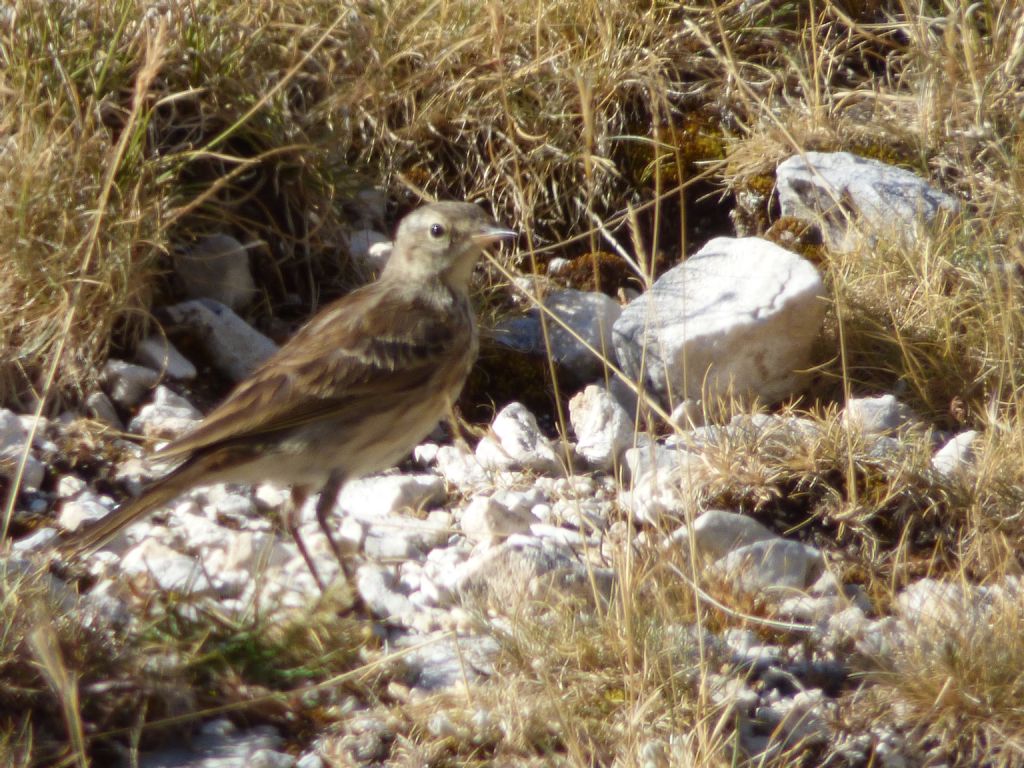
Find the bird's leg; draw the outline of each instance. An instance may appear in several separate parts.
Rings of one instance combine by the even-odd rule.
[[[317,520],[323,533],[327,539],[347,580],[354,585],[354,574],[331,529],[327,517],[335,505],[339,493],[345,481],[345,474],[338,470],[334,470],[328,477],[327,481],[321,490],[315,509]]]
[[[301,537],[299,530],[301,519],[301,509],[307,497],[305,489],[293,486],[291,490],[291,498],[289,507],[281,517],[286,529],[295,543],[321,593],[325,593],[326,587],[304,542]]]
[[[473,452],[466,440],[463,434],[461,419],[456,411],[455,402],[449,399],[446,408],[446,414],[444,418],[447,422],[450,429],[453,441],[462,452],[472,454]]]

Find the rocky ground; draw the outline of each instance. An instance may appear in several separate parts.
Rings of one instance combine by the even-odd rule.
[[[810,512],[827,491],[777,478],[789,467],[825,464],[820,477],[852,461],[868,478],[911,466],[928,488],[971,477],[977,433],[938,433],[891,394],[850,398],[838,412],[751,409],[751,400],[774,404],[801,392],[825,312],[825,289],[815,265],[793,252],[760,238],[716,238],[640,295],[620,297],[558,288],[555,262],[547,292],[532,308],[495,330],[497,341],[518,352],[549,354],[578,381],[594,381],[571,396],[565,433],[537,426],[558,421],[514,401],[502,407],[473,446],[441,429],[398,469],[347,484],[331,521],[357,569],[358,606],[340,582],[321,595],[294,543],[283,534],[274,514],[286,504],[287,490],[271,486],[199,488],[129,530],[78,567],[53,576],[52,588],[89,625],[122,637],[146,631],[153,606],[176,603],[231,624],[255,615],[282,625],[320,605],[341,613],[361,611],[375,648],[403,660],[382,685],[406,702],[464,693],[500,680],[495,666],[517,621],[568,601],[581,616],[611,611],[633,595],[637,563],[660,569],[660,579],[719,617],[666,627],[690,665],[699,658],[699,685],[732,733],[739,753],[756,761],[793,753],[839,765],[917,766],[930,759],[893,718],[857,724],[847,711],[872,671],[928,638],[991,623],[1021,601],[1019,579],[979,586],[926,574],[882,599],[844,550],[843,521]],[[34,563],[53,538],[105,515],[152,473],[136,440],[106,436],[103,455],[83,449],[74,414],[47,422],[7,411],[0,414],[0,444],[8,461],[17,462],[27,441],[14,563]],[[778,185],[784,214],[821,223],[829,247],[842,248],[855,238],[911,237],[956,203],[908,173],[848,155],[805,154],[781,165]],[[271,725],[245,725],[211,713],[188,745],[141,753],[144,768],[377,764],[388,760],[409,731],[378,705],[346,694],[334,698],[335,724],[299,738]],[[163,337],[141,343],[134,362],[109,360],[103,388],[88,399],[92,419],[157,441],[183,433],[200,420],[196,366]],[[216,252],[197,276],[179,264],[192,299],[164,309],[164,317],[187,332],[222,377],[237,382],[276,346],[234,313],[253,291],[242,244],[221,237],[201,245]],[[426,738],[487,744],[501,739],[500,715],[478,707],[472,717],[438,706],[425,724]],[[340,572],[309,503],[301,532],[322,575]],[[644,766],[682,764],[685,748],[672,732],[639,747]],[[365,230],[352,243],[370,268],[388,252],[385,235]],[[728,408],[711,407],[731,394],[742,396]],[[72,443],[85,453],[74,460],[66,452]],[[541,311],[550,331],[545,345]]]

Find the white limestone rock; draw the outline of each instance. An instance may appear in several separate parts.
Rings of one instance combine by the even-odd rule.
[[[804,691],[799,691],[791,698],[783,698],[757,710],[755,714],[757,719],[771,729],[776,734],[781,735],[781,743],[786,746],[799,745],[803,748],[827,743],[831,735],[831,730],[828,724],[835,716],[828,711],[836,706],[828,700],[821,688]]]
[[[733,394],[742,398],[758,397],[764,403],[774,403],[800,390],[810,361],[811,347],[818,335],[825,310],[824,286],[816,268],[803,258],[761,238],[714,238],[693,257],[662,275],[648,291],[627,306],[614,326],[614,343],[620,366],[628,376],[637,381],[643,368],[647,388],[665,404],[688,398],[713,402]]]
[[[129,576],[142,578],[161,591],[192,595],[197,595],[211,592],[212,588],[208,578],[201,565],[196,559],[182,554],[161,543],[154,538],[149,538],[129,550],[122,559],[121,564],[122,570]]]
[[[62,504],[58,522],[62,529],[69,532],[75,531],[87,524],[103,518],[111,511],[111,507],[102,503],[100,498],[90,492],[86,491],[74,499],[67,500]]]
[[[777,535],[761,523],[746,515],[720,510],[707,510],[694,520],[692,532],[684,526],[672,535],[672,543],[687,553],[688,541],[692,535],[694,548],[700,558],[710,561],[718,560],[734,550],[758,542],[777,538]]]
[[[911,409],[891,394],[874,397],[852,398],[845,407],[842,418],[843,425],[849,429],[854,429],[866,435],[888,435],[898,432],[910,424],[914,415]]]
[[[283,740],[275,727],[263,725],[241,730],[228,719],[219,719],[205,723],[199,730],[199,734],[188,739],[186,743],[179,743],[150,752],[141,752],[138,756],[138,768],[294,768],[295,757],[276,750],[283,746]]]
[[[476,457],[482,467],[489,470],[526,471],[541,474],[563,474],[562,464],[553,444],[540,430],[534,415],[522,403],[512,402],[499,412],[492,423],[490,433],[480,440],[476,449]]]
[[[887,239],[910,245],[917,239],[924,228],[942,212],[953,213],[960,207],[954,198],[936,189],[914,173],[879,161],[843,152],[804,152],[781,163],[776,170],[777,188],[782,215],[794,217],[820,226],[829,248],[841,251],[852,250],[865,240],[870,246]]]
[[[634,432],[634,422],[622,407],[606,389],[597,385],[590,385],[572,397],[569,403],[570,420],[577,438],[576,453],[596,469],[608,471],[618,461],[623,452],[633,444]]]
[[[494,483],[492,475],[481,463],[473,453],[468,453],[458,446],[439,446],[435,454],[437,470],[445,481],[466,493],[481,488],[490,488]]]
[[[696,492],[711,476],[711,471],[700,455],[681,448],[673,448],[654,444],[630,449],[625,452],[625,458],[632,480],[630,490],[622,492],[619,500],[623,507],[631,513],[637,522],[655,524],[663,522],[665,518],[683,518],[687,505],[694,503]]]
[[[940,632],[969,627],[986,619],[992,602],[989,591],[984,587],[926,578],[909,585],[896,596],[894,605],[896,614],[906,625],[918,628],[933,627]]]
[[[421,560],[429,551],[446,543],[453,527],[453,516],[449,512],[442,510],[435,510],[422,519],[405,516],[388,516],[367,522],[362,541],[363,550],[368,558],[387,561]]]
[[[164,439],[172,439],[192,429],[202,418],[202,414],[184,398],[163,386],[158,386],[155,392],[153,402],[143,407],[129,424],[129,429],[133,432],[149,437],[158,437]]]
[[[211,299],[235,310],[241,309],[254,299],[257,291],[250,267],[248,249],[233,236],[221,234],[214,234],[203,237],[190,246],[180,249],[174,258],[175,273],[181,283],[184,295],[189,299]]]
[[[968,471],[973,465],[976,459],[974,445],[981,433],[974,430],[969,430],[956,435],[946,442],[933,456],[931,462],[933,469],[944,477],[950,478]]]
[[[727,582],[734,591],[740,594],[747,594],[777,602],[792,596],[794,590],[803,591],[819,577],[824,567],[822,555],[818,549],[780,537],[756,542],[733,550],[709,566],[708,573]]]
[[[343,513],[362,521],[372,522],[380,518],[423,510],[443,501],[446,495],[443,479],[436,474],[394,474],[370,476],[357,479],[345,484],[337,500],[337,508]]]
[[[572,550],[552,539],[520,536],[511,536],[502,544],[479,551],[448,573],[438,575],[434,583],[445,592],[471,602],[479,602],[512,614],[534,602],[546,603],[560,595],[593,598],[595,584],[601,598],[608,595],[614,582],[614,572],[582,562]]]
[[[506,538],[513,534],[529,532],[530,526],[539,521],[528,509],[518,509],[505,506],[492,496],[475,496],[461,515],[460,523],[462,531],[466,537],[475,542],[491,542]]]
[[[359,567],[356,578],[356,588],[369,609],[379,618],[390,619],[403,623],[408,623],[418,609],[402,592],[395,576],[389,568],[374,564],[365,564]]]
[[[136,360],[142,365],[160,372],[173,380],[188,381],[193,380],[197,374],[196,366],[184,356],[164,335],[153,335],[142,340],[138,345],[135,352]]]
[[[198,299],[166,307],[165,310],[174,322],[190,328],[196,335],[214,366],[233,381],[240,381],[246,377],[277,350],[277,345],[269,338],[256,330],[240,317],[228,305],[209,299]]]

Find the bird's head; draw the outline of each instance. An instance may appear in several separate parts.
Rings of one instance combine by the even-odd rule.
[[[440,279],[454,290],[466,290],[474,267],[484,247],[499,241],[516,237],[516,232],[499,226],[484,210],[475,204],[456,202],[439,202],[424,206],[407,215],[400,223],[395,239],[393,250],[383,275],[411,280]]]

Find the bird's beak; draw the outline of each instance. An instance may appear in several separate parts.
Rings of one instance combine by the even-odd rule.
[[[514,239],[518,237],[518,233],[516,231],[495,225],[487,228],[471,236],[473,241],[480,247],[485,247],[499,241],[507,239]]]

